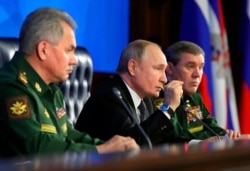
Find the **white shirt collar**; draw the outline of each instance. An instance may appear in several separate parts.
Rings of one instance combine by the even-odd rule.
[[[142,100],[136,92],[131,88],[130,88],[128,84],[124,81],[124,82],[128,89],[132,98],[135,108],[136,108],[140,105],[141,101]]]

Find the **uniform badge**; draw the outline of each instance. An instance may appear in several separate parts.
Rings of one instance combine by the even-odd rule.
[[[45,124],[41,124],[41,131],[44,132],[57,134],[57,131],[55,126],[53,125]]]
[[[48,109],[45,109],[44,113],[47,118],[50,118],[50,116],[47,110]]]
[[[59,117],[59,119],[66,114],[66,113],[65,109],[61,107],[61,108],[56,107],[56,115],[58,119]]]
[[[29,83],[28,82],[28,80],[25,72],[20,72],[19,75],[19,80],[20,80],[25,84]]]
[[[187,120],[189,122],[195,122],[198,120],[196,119],[201,120],[203,119],[202,113],[200,109],[200,106],[191,106],[193,107],[188,107]]]
[[[38,92],[42,92],[42,90],[40,84],[36,82],[35,85],[35,87]]]
[[[30,109],[28,105],[28,101],[27,97],[13,97],[15,98],[11,98],[6,101],[8,110],[9,118],[13,119],[26,118],[30,116]]]
[[[21,80],[24,84],[28,84],[28,80],[26,74],[26,72],[20,72],[18,77],[20,81]]]
[[[163,105],[164,101],[164,98],[156,98],[155,100],[154,98],[153,104],[154,102],[154,107],[157,109],[161,109],[159,108]]]
[[[65,122],[61,127],[63,132],[66,133],[67,131],[67,124]]]

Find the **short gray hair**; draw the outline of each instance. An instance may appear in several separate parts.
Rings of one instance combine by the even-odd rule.
[[[29,14],[22,25],[19,37],[19,50],[23,52],[26,55],[30,55],[35,48],[38,43],[42,40],[45,40],[51,43],[56,45],[59,41],[62,36],[63,36],[64,32],[63,28],[60,23],[62,21],[66,22],[74,31],[76,28],[76,23],[72,17],[66,12],[58,9],[45,7],[37,9]]]
[[[171,45],[166,49],[165,54],[166,57],[168,62],[172,62],[174,64],[172,65],[177,65],[181,58],[182,57],[181,54],[185,52],[188,53],[195,55],[197,55],[202,54],[204,57],[205,53],[202,48],[198,45],[192,42],[188,41],[179,41]]]
[[[138,61],[140,61],[142,59],[145,52],[145,48],[149,45],[153,45],[151,44],[158,46],[160,49],[161,47],[159,45],[150,41],[139,39],[134,41],[133,41],[128,44],[123,50],[121,54],[117,69],[117,72],[122,73],[127,71],[128,70],[127,66],[128,62],[130,59],[134,59]]]

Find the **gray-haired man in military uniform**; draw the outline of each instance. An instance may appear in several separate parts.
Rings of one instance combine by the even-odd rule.
[[[62,153],[68,151],[75,152],[79,152],[83,150],[101,153],[115,151],[122,151],[132,149],[138,149],[139,147],[132,138],[128,137],[116,136],[104,143],[101,139],[93,139],[87,134],[75,130],[69,122],[65,108],[62,94],[56,83],[67,80],[73,68],[73,66],[77,64],[77,60],[74,54],[76,43],[74,31],[76,25],[74,21],[66,12],[51,8],[40,8],[28,15],[21,28],[19,50],[14,56],[10,62],[0,69],[0,87],[1,91],[0,98],[0,153],[1,157],[31,156],[45,154]]]
[[[179,80],[183,81],[183,94],[180,105],[176,108],[175,113],[171,118],[171,120],[177,132],[177,137],[182,137],[191,140],[203,140],[214,141],[222,139],[226,137],[231,139],[244,138],[248,138],[248,135],[242,135],[236,131],[225,129],[219,126],[216,119],[212,117],[203,102],[201,96],[197,91],[201,81],[203,70],[205,63],[204,59],[205,55],[203,50],[197,44],[187,41],[179,41],[169,46],[166,50],[165,54],[168,61],[168,66],[166,70],[166,74],[169,81],[174,80]],[[160,108],[163,103],[162,97],[155,100],[156,107]],[[167,92],[164,94],[167,95]]]

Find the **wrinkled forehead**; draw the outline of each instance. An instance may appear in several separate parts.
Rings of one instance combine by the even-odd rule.
[[[182,52],[184,53],[180,54],[180,58],[178,63],[188,63],[190,62],[198,64],[204,64],[205,62],[204,55],[202,54],[193,54],[186,52]]]

